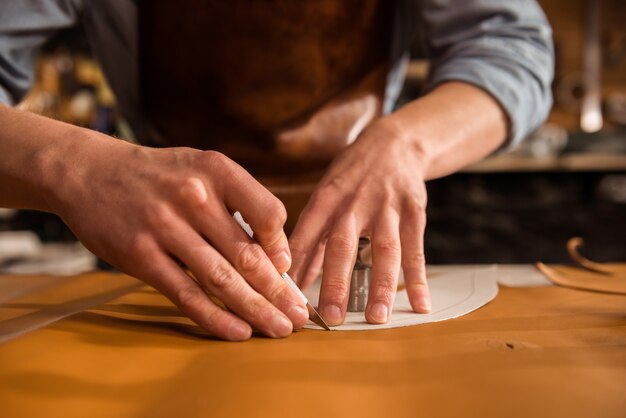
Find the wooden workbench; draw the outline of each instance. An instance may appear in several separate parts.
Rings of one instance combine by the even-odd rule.
[[[0,345],[0,417],[233,417],[256,416],[287,417],[569,417],[626,417],[626,297],[586,292],[551,286],[519,288],[501,286],[499,296],[490,304],[460,319],[400,329],[356,332],[331,332],[303,330],[282,341],[256,337],[246,343],[231,343],[212,340],[187,332],[190,328],[114,315],[115,307],[123,307],[126,313],[149,306],[154,314],[176,315],[166,300],[145,286],[96,310],[82,312]]]

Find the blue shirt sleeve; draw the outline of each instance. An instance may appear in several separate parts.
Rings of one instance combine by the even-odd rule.
[[[26,94],[32,86],[37,55],[40,48],[57,30],[69,27],[77,23],[79,11],[79,0],[21,0],[3,2],[0,14],[0,103],[11,105],[18,103]]]
[[[483,89],[498,101],[508,116],[510,123],[509,137],[505,147],[515,145],[538,127],[546,119],[552,104],[551,84],[553,77],[554,58],[551,27],[539,5],[533,0],[427,0],[419,2],[417,28],[424,54],[433,61],[426,91],[446,81],[463,81]]]

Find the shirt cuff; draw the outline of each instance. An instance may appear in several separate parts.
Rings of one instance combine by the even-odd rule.
[[[547,116],[552,104],[552,98],[550,86],[552,77],[551,64],[552,55],[526,49],[520,52],[505,41],[483,40],[483,45],[479,43],[463,49],[462,54],[451,51],[435,63],[425,90],[430,91],[438,85],[448,81],[459,81],[471,84],[487,92],[499,103],[507,115],[510,123],[507,140],[501,149],[507,149],[515,146],[541,125]],[[490,45],[484,45],[486,41]]]

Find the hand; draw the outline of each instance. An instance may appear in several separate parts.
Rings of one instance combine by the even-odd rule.
[[[321,181],[301,215],[290,239],[290,246],[293,259],[291,274],[302,286],[307,286],[317,277],[323,264],[323,273],[320,298],[320,313],[329,324],[340,325],[345,317],[351,273],[356,257],[359,237],[366,236],[371,240],[373,263],[370,290],[365,315],[368,322],[378,324],[387,322],[393,307],[399,272],[402,266],[409,299],[414,312],[429,312],[431,304],[426,277],[423,238],[426,221],[425,209],[427,200],[424,177],[427,167],[425,156],[401,134],[400,130],[386,119],[380,119],[365,130],[356,141],[335,160]]]
[[[158,289],[200,326],[217,337],[230,340],[245,340],[251,336],[252,327],[271,337],[286,337],[295,328],[303,326],[309,317],[306,307],[278,274],[289,269],[290,257],[287,239],[282,230],[287,215],[282,203],[239,166],[221,154],[184,148],[154,149],[136,146],[105,137],[99,137],[80,147],[72,161],[74,165],[70,171],[61,170],[59,184],[63,185],[51,205],[78,237],[90,250],[121,270],[142,280]],[[231,216],[238,210],[255,232],[255,240],[251,240]],[[204,292],[209,292],[225,304],[229,311],[219,308]],[[178,262],[188,267],[195,279],[188,276]]]

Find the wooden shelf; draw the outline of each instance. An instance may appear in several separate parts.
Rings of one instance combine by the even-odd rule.
[[[591,171],[626,171],[626,154],[565,154],[565,155],[554,157],[536,157],[512,155],[506,155],[490,157],[483,160],[462,170],[462,172],[475,173],[504,172],[529,172],[552,171],[580,172]]]

